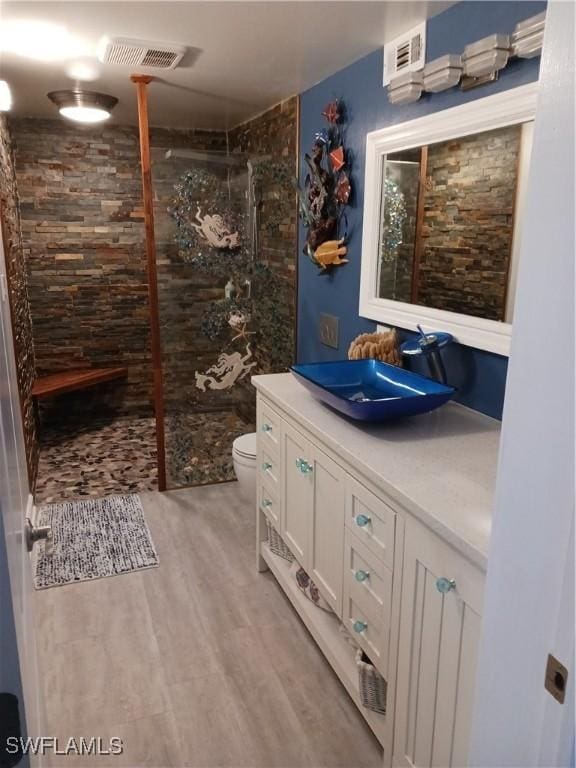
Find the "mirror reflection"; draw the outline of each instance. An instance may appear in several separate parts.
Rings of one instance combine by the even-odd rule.
[[[530,122],[388,154],[383,160],[380,211],[379,263],[377,290],[379,297],[493,320],[511,322],[516,271],[515,225],[518,218],[528,162],[532,126]]]

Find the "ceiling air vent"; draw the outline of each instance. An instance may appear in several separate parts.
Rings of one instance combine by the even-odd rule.
[[[424,68],[425,58],[426,22],[422,22],[411,30],[396,38],[384,46],[384,63],[383,84],[388,85],[391,79],[407,72],[418,70]]]
[[[174,69],[181,60],[187,49],[183,46],[163,43],[156,41],[150,41],[117,37],[102,39],[98,52],[98,58],[103,63],[115,64],[133,67],[137,66],[158,69]]]

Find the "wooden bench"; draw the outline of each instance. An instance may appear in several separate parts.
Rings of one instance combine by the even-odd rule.
[[[38,399],[43,399],[73,391],[87,388],[102,383],[126,377],[129,369],[123,367],[115,368],[99,368],[65,371],[37,378],[32,388],[32,396]]]

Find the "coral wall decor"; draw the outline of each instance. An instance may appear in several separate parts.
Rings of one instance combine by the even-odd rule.
[[[335,99],[327,105],[322,113],[329,126],[316,132],[311,154],[306,154],[305,159],[308,169],[303,188],[299,190],[299,201],[300,215],[308,231],[304,252],[320,269],[320,274],[327,274],[332,268],[346,263],[346,218],[345,209],[349,202],[351,194],[349,158],[343,144],[344,114],[343,104]]]

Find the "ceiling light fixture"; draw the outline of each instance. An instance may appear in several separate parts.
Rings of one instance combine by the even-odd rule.
[[[0,112],[5,112],[10,110],[12,105],[12,98],[10,89],[7,82],[3,80],[0,80]]]
[[[59,111],[62,116],[75,121],[85,123],[96,123],[106,121],[111,115],[111,111],[118,102],[117,98],[109,95],[96,92],[75,89],[54,91],[47,94],[48,98],[57,106]]]

